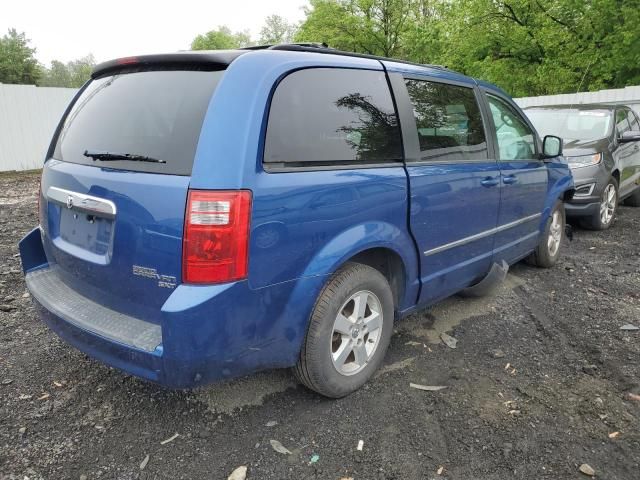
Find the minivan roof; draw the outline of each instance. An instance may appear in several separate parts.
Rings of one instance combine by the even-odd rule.
[[[307,43],[294,44],[263,45],[231,50],[212,50],[186,51],[171,53],[124,57],[104,62],[97,65],[92,72],[92,78],[96,78],[112,71],[127,68],[162,66],[197,66],[201,68],[214,70],[224,68],[241,55],[254,51],[262,50],[317,53],[392,62],[430,69],[434,69],[454,73],[461,76],[465,76],[440,65],[422,64],[399,59],[345,51],[330,48],[323,44]]]

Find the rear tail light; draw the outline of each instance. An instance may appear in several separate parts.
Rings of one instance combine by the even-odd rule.
[[[183,283],[223,283],[242,279],[247,277],[249,227],[251,208],[251,191],[218,191],[190,190],[188,194],[183,241]]]

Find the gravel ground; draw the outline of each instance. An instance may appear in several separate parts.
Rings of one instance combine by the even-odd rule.
[[[472,300],[453,298],[399,323],[383,370],[364,388],[344,400],[326,400],[298,386],[287,371],[268,372],[194,391],[168,391],[97,363],[60,341],[35,317],[20,270],[16,243],[36,222],[37,175],[0,175],[0,479],[225,479],[237,466],[248,466],[247,479],[489,479],[587,479],[578,469],[585,462],[595,470],[596,479],[640,479],[640,403],[632,395],[640,393],[640,331],[619,330],[627,322],[640,326],[640,209],[621,207],[615,227],[605,233],[576,230],[574,242],[565,244],[561,262],[552,270],[540,270],[523,265],[513,266],[507,281],[493,297]],[[409,387],[410,382],[448,387],[435,393]],[[459,340],[455,350],[438,341],[443,331]],[[292,454],[276,453],[269,442],[278,439]]]

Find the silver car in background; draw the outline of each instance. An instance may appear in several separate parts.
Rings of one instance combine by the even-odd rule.
[[[640,121],[637,114],[629,108],[621,105],[580,105],[559,105],[539,107],[529,107],[524,110],[541,136],[554,135],[561,137],[564,142],[564,154],[572,171],[576,188],[574,198],[565,205],[567,218],[579,220],[584,227],[597,230],[607,229],[612,224],[619,203],[625,201],[626,205],[640,207]]]

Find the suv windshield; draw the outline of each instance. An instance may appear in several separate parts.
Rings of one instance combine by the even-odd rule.
[[[611,111],[603,109],[585,110],[567,108],[565,109],[527,109],[525,112],[538,131],[541,136],[550,135],[558,136],[566,140],[592,140],[599,139],[609,136],[611,129]]]
[[[57,141],[53,157],[61,161],[133,171],[183,175],[190,175],[203,120],[212,94],[224,71],[154,71],[119,73],[93,80],[78,98],[67,116]],[[159,162],[138,161],[144,157],[163,161]],[[88,152],[100,152],[101,155],[84,155]],[[104,161],[106,154],[112,155],[109,161]]]

